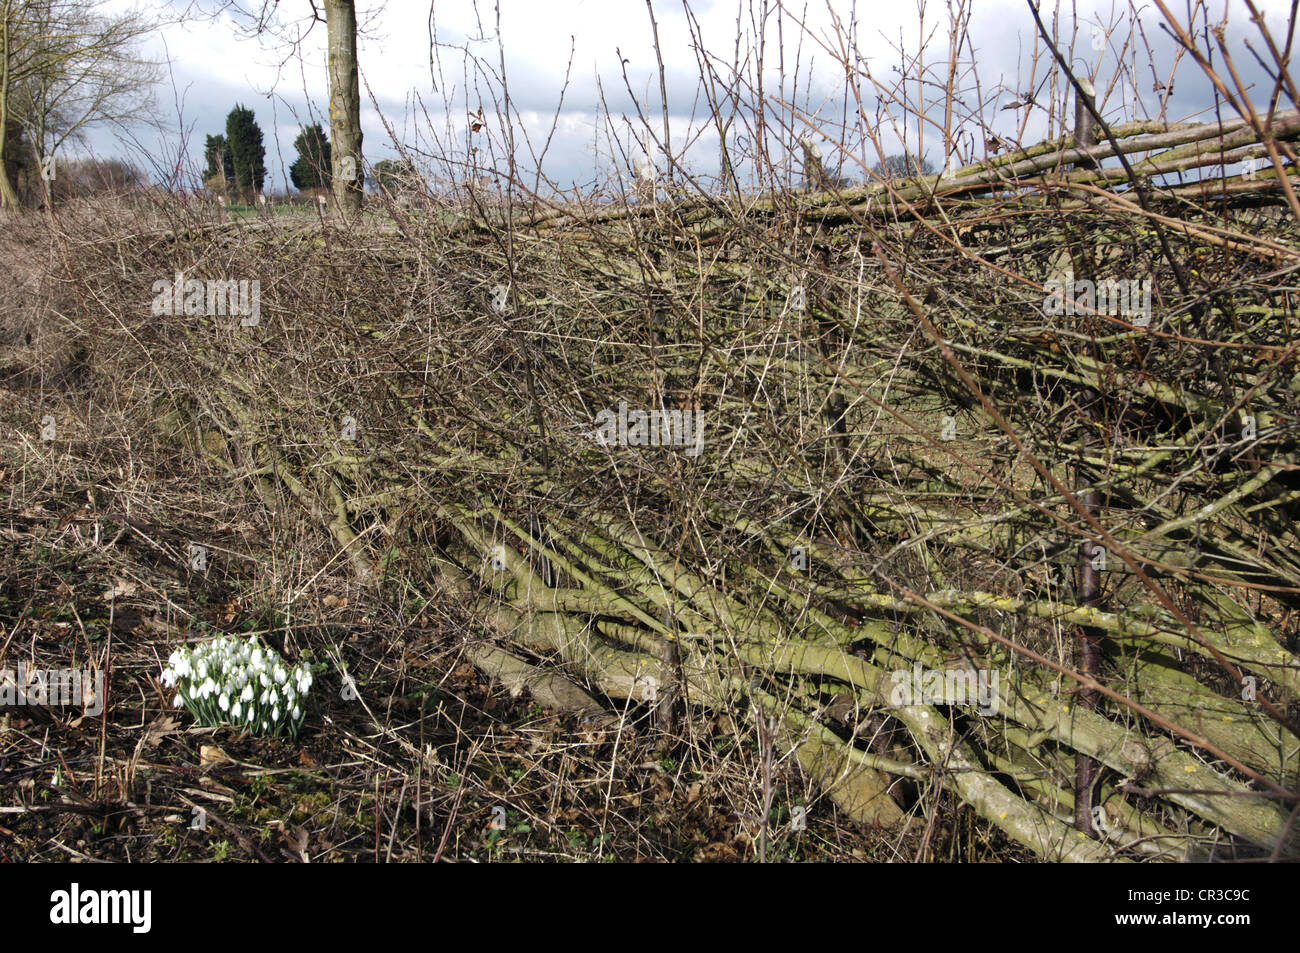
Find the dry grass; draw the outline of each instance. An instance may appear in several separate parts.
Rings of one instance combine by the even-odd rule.
[[[6,861],[115,860],[399,861],[404,860],[743,860],[755,856],[760,760],[752,729],[717,716],[694,723],[689,740],[664,736],[653,727],[649,706],[631,705],[615,730],[588,726],[491,685],[464,657],[465,644],[486,635],[459,593],[433,588],[417,600],[357,587],[340,565],[324,565],[313,533],[238,496],[185,455],[154,445],[110,406],[114,383],[88,370],[72,381],[33,390],[11,383],[0,391],[0,481],[7,487],[0,514],[0,667],[107,669],[111,718],[83,717],[81,708],[14,707],[0,714],[0,857]],[[217,633],[255,634],[295,658],[341,658],[355,676],[365,707],[343,699],[336,676],[318,680],[301,744],[258,739],[227,729],[192,729],[157,680],[162,660],[178,645]],[[787,761],[775,768],[771,856],[788,859],[888,859],[910,854],[908,842],[846,822]],[[987,856],[997,846],[963,826],[935,846],[971,857]],[[187,546],[192,539],[206,540],[213,553],[207,574],[185,569]],[[54,447],[32,441],[32,421],[52,411],[60,422]],[[805,831],[790,829],[791,808],[806,809]],[[207,830],[193,829],[202,808]]]

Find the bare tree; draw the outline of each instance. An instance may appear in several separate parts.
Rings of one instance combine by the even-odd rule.
[[[238,0],[225,0],[214,7],[231,12],[243,20],[248,35],[267,36],[274,44],[282,44],[298,54],[304,41],[316,23],[325,22],[327,33],[332,188],[337,207],[355,212],[362,207],[364,181],[357,39],[358,29],[355,0],[322,0],[325,14],[323,18],[315,0],[309,0],[310,11],[305,28],[301,27],[303,20],[281,19],[279,3],[265,0],[259,4],[248,6]]]
[[[152,104],[151,88],[158,78],[157,65],[139,55],[140,42],[156,25],[139,13],[115,14],[98,0],[0,0],[0,129],[16,123],[25,133],[38,167],[67,141],[80,137],[88,127],[100,123],[126,123],[145,118]],[[19,197],[7,175],[0,175],[0,206],[17,206]],[[0,135],[0,168],[6,158],[4,138]]]
[[[327,22],[331,135],[333,147],[331,160],[334,196],[338,207],[350,211],[360,211],[363,196],[362,139],[357,51],[357,26],[354,0],[325,0]]]

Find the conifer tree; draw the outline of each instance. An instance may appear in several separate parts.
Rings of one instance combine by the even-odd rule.
[[[265,178],[265,151],[262,132],[257,123],[253,111],[237,104],[227,117],[226,137],[231,157],[236,187],[242,192],[261,192]]]

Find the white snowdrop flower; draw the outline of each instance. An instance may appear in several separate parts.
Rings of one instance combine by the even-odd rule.
[[[182,646],[171,653],[159,676],[164,687],[175,689],[173,708],[188,708],[201,725],[235,724],[256,732],[277,732],[287,724],[291,734],[296,736],[306,707],[305,697],[313,682],[310,666],[304,663],[292,667],[273,649],[260,645],[255,637],[243,638],[223,635],[192,646]]]

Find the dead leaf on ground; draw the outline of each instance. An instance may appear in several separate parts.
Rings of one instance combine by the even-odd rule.
[[[310,859],[307,850],[309,839],[309,832],[301,826],[295,826],[291,834],[282,821],[274,821],[270,826],[276,829],[288,849],[281,849],[285,856],[300,860],[304,863],[309,863]]]
[[[147,750],[154,747],[164,738],[178,728],[180,722],[171,715],[163,714],[157,717],[145,727],[140,743],[142,749]]]
[[[201,745],[200,750],[201,766],[206,766],[231,760],[227,754],[220,748],[216,746],[205,745]]]
[[[113,586],[104,592],[100,597],[102,601],[109,602],[122,598],[128,598],[136,595],[139,587],[134,583],[127,580],[116,578]]]

